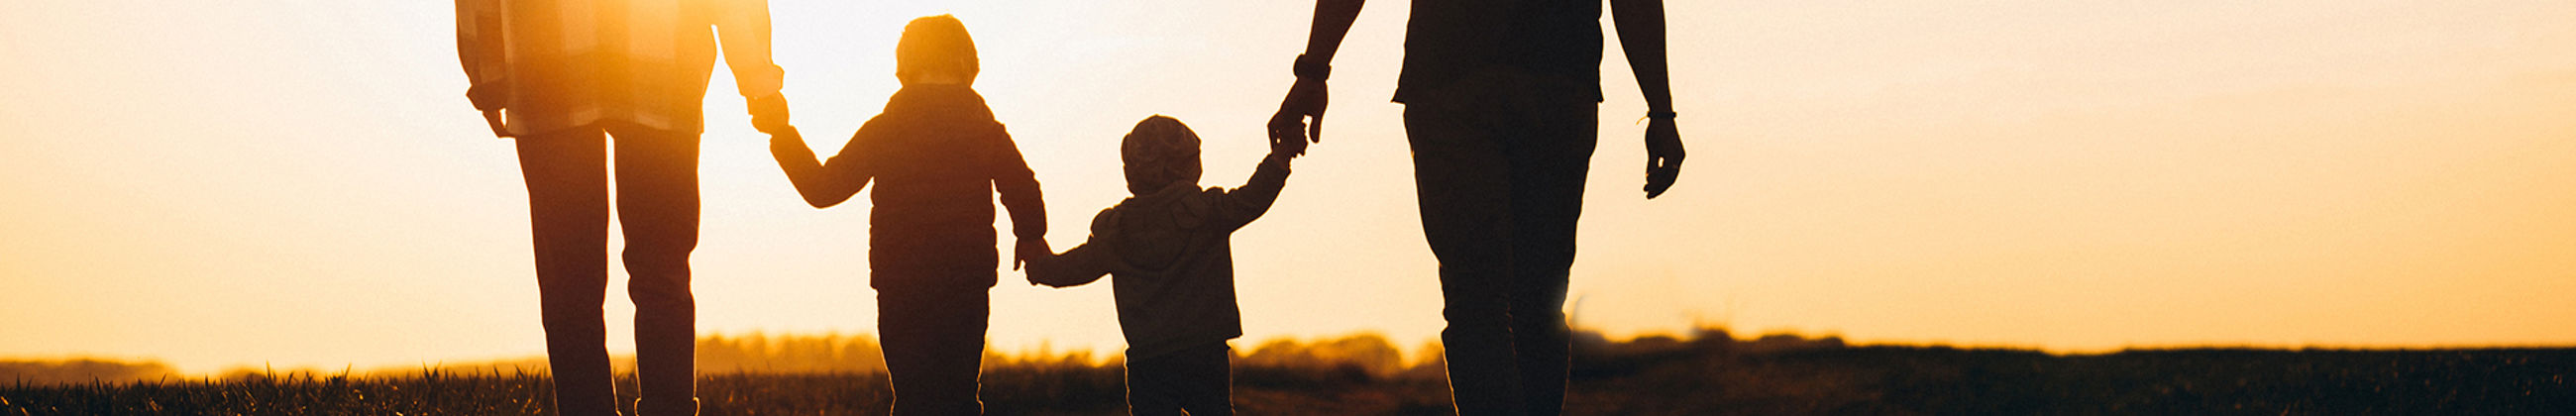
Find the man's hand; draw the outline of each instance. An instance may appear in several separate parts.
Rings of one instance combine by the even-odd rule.
[[[1275,149],[1288,142],[1301,142],[1294,145],[1295,154],[1301,155],[1305,153],[1305,142],[1320,143],[1322,121],[1328,100],[1326,82],[1301,77],[1295,83],[1281,105],[1280,109],[1268,123],[1269,135]]]
[[[789,113],[786,99],[780,94],[771,94],[766,96],[748,99],[747,103],[752,119],[752,123],[756,130],[761,132],[775,134],[782,130],[790,128]]]
[[[497,137],[506,138],[514,136],[507,129],[503,117],[502,110],[496,109],[492,110],[483,110],[482,114],[492,132]]]
[[[1658,117],[1651,120],[1645,133],[1644,143],[1648,154],[1645,191],[1647,199],[1653,199],[1667,191],[1676,182],[1686,152],[1671,117]]]
[[[1046,241],[1042,237],[1032,239],[1019,239],[1015,247],[1014,254],[1013,270],[1021,270],[1025,264],[1045,261],[1054,254]]]

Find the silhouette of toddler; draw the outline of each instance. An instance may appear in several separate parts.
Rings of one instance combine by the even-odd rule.
[[[1305,142],[1296,139],[1276,144],[1246,184],[1233,190],[1198,187],[1201,170],[1199,138],[1179,120],[1155,115],[1138,123],[1121,143],[1127,182],[1133,196],[1101,212],[1093,221],[1089,241],[1060,255],[1032,257],[1027,271],[1031,283],[1065,287],[1087,284],[1106,274],[1116,277],[1113,287],[1120,325],[1129,345],[1126,355],[1129,404],[1134,415],[1188,414],[1202,416],[1231,414],[1228,340],[1241,336],[1229,235],[1268,211],[1284,184],[1291,160]]]

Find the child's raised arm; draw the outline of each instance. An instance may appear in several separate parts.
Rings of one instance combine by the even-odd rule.
[[[817,208],[826,208],[843,202],[863,189],[873,177],[874,167],[867,155],[865,135],[869,130],[863,127],[842,150],[827,163],[819,163],[815,154],[802,139],[800,133],[792,127],[786,127],[781,131],[772,135],[771,150],[775,159],[799,193],[809,204]]]
[[[1275,145],[1272,152],[1259,164],[1251,178],[1242,186],[1224,192],[1211,216],[1218,226],[1230,229],[1241,227],[1265,214],[1278,197],[1290,172],[1290,161],[1297,150]],[[1302,146],[1303,142],[1290,140]]]

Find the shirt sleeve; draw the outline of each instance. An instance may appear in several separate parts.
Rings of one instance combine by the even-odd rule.
[[[500,0],[456,0],[456,33],[459,58],[470,84],[467,95],[477,110],[497,110],[505,106],[511,96],[505,80],[508,66],[504,54],[503,10]]]
[[[720,0],[724,6],[719,12],[716,24],[723,57],[736,80],[739,93],[746,98],[757,98],[778,94],[783,85],[783,70],[772,61],[772,45],[771,22],[767,0]]]
[[[1284,182],[1290,171],[1284,156],[1274,156],[1264,158],[1245,185],[1218,193],[1210,218],[1216,225],[1228,230],[1238,229],[1263,215],[1273,204],[1284,186]]]

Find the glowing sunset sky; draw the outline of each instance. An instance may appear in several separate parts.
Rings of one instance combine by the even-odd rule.
[[[1668,6],[1678,120],[1692,156],[1677,188],[1661,200],[1642,200],[1641,99],[1615,44],[1605,61],[1602,123],[1573,285],[1578,323],[1622,335],[1721,323],[1742,332],[1838,333],[1858,342],[1935,342],[2077,351],[2201,344],[2381,347],[2576,344],[2576,23],[2576,1],[2347,1],[1978,2],[1837,0],[1813,2],[1677,1]],[[164,359],[192,372],[245,363],[339,368],[542,354],[524,191],[510,142],[492,138],[464,98],[449,3],[294,0],[252,2],[0,1],[0,357],[102,356]],[[1175,115],[1207,138],[1205,185],[1238,186],[1264,150],[1260,128],[1290,83],[1289,62],[1303,47],[1312,3],[1298,1],[880,2],[773,0],[778,55],[796,120],[819,151],[831,152],[895,90],[891,50],[903,21],[929,14],[956,13],[982,47],[982,90],[1045,184],[1056,247],[1078,243],[1092,214],[1124,197],[1115,143],[1139,118]],[[1326,140],[1299,162],[1277,207],[1234,238],[1247,339],[1380,331],[1408,348],[1434,338],[1441,324],[1434,262],[1420,234],[1398,104],[1387,103],[1398,70],[1405,1],[1371,1],[1336,62]],[[873,293],[865,287],[865,199],[824,211],[805,206],[770,159],[720,66],[704,135],[702,243],[694,258],[702,332],[873,332]],[[1061,290],[1027,286],[1012,271],[994,291],[994,347],[1121,348],[1107,285]],[[621,271],[610,292],[611,349],[632,351]]]

